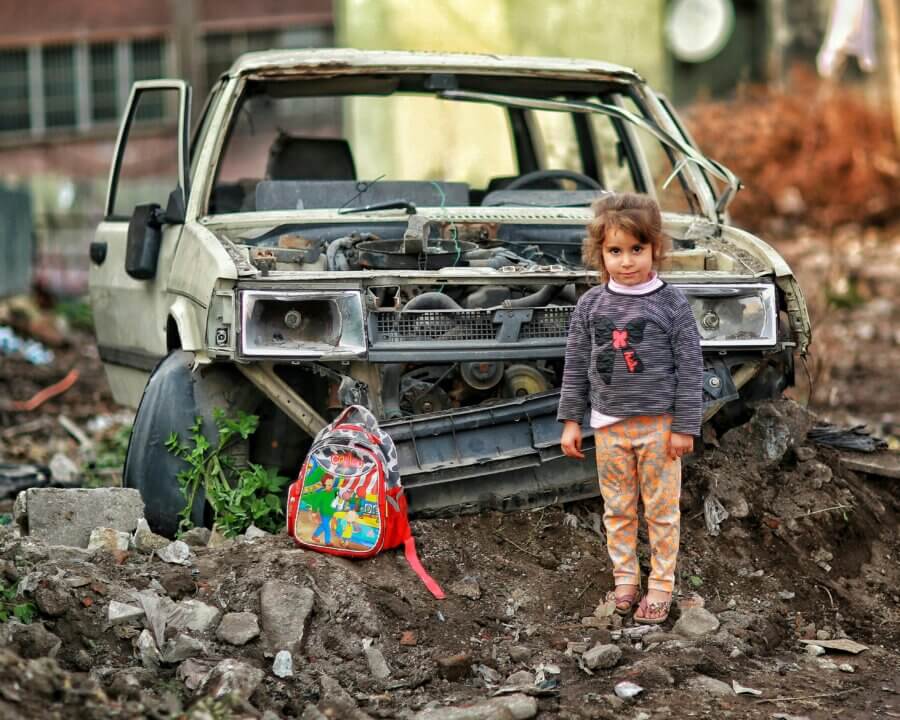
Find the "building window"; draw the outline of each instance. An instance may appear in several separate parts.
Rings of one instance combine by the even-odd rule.
[[[113,43],[93,44],[89,51],[89,69],[91,89],[91,120],[95,123],[111,122],[118,120],[119,106],[117,95],[117,73],[116,48]]]
[[[28,58],[27,50],[0,50],[0,131],[17,131],[28,130],[30,126],[29,91]]]
[[[77,121],[77,84],[75,80],[74,47],[70,45],[43,47],[41,53],[44,102],[44,121],[47,128],[75,126]]]

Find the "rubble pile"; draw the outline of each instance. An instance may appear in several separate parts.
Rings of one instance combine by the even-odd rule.
[[[735,172],[745,186],[729,208],[737,224],[759,232],[777,230],[787,222],[829,231],[838,224],[884,222],[900,214],[900,159],[888,106],[874,106],[856,89],[824,82],[802,67],[793,73],[787,87],[746,86],[735,100],[696,103],[685,114],[690,131],[703,151]]]
[[[435,601],[395,551],[357,562],[297,549],[285,534],[269,535],[255,529],[232,541],[198,528],[174,542],[151,533],[129,489],[31,489],[17,500],[14,525],[0,529],[0,579],[12,605],[29,605],[32,616],[0,624],[0,717],[47,718],[79,716],[95,718],[407,718],[417,720],[466,720],[471,718],[766,717],[830,716],[839,705],[847,718],[900,711],[899,489],[897,482],[847,469],[837,451],[806,442],[815,418],[791,401],[760,404],[748,424],[708,439],[707,451],[686,468],[682,508],[684,526],[677,607],[662,627],[638,626],[618,616],[604,599],[611,582],[598,500],[509,514],[494,513],[413,523],[423,561],[448,591],[447,600]],[[67,496],[80,521],[76,530],[53,521]],[[713,503],[720,508],[712,529],[704,509]]]

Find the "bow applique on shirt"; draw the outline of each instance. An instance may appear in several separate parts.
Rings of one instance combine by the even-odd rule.
[[[643,371],[643,363],[631,344],[638,344],[642,341],[646,320],[642,318],[637,318],[628,322],[623,329],[617,328],[612,320],[605,316],[601,316],[595,323],[594,336],[595,345],[606,346],[597,354],[596,367],[598,373],[605,384],[610,385],[617,351],[621,349],[627,372],[632,373],[639,373]]]

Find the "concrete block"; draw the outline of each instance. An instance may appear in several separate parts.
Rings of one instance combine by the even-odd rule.
[[[31,488],[20,493],[15,504],[15,517],[24,534],[34,540],[49,544],[83,548],[87,548],[93,529],[101,527],[131,533],[136,529],[139,520],[144,516],[144,504],[138,490],[129,488],[64,489],[52,488]]]

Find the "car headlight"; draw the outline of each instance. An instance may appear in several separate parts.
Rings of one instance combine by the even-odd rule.
[[[686,294],[697,323],[702,345],[716,347],[773,346],[777,341],[777,310],[774,286],[767,284],[750,284],[727,286],[703,285],[678,285]]]
[[[360,293],[353,291],[315,291],[291,292],[246,290],[240,293],[240,352],[242,356],[307,359],[344,359],[361,357],[366,350],[362,299]]]

